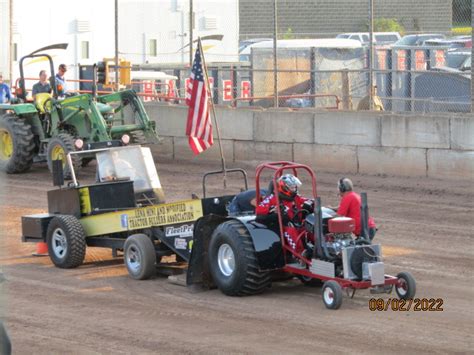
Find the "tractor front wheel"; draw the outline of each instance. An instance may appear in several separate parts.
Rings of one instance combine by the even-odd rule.
[[[29,170],[33,162],[34,151],[35,149],[34,137],[30,125],[23,119],[11,114],[5,114],[0,119],[0,165],[3,170],[10,174],[21,173]]]
[[[75,151],[74,142],[74,138],[70,134],[66,133],[61,133],[51,138],[48,144],[47,151],[47,161],[49,170],[52,172],[53,162],[55,160],[61,160],[63,165],[63,171],[65,179],[71,179],[71,170],[67,162],[67,157],[68,153]],[[75,171],[80,170],[82,163],[81,157],[75,154],[71,156],[72,161],[73,165]]]
[[[149,279],[156,271],[156,262],[157,262],[154,244],[148,236],[144,234],[134,234],[127,238],[124,245],[124,260],[129,274],[133,279],[140,280]]]
[[[233,220],[222,223],[218,226],[211,237],[208,256],[209,260],[210,271],[214,281],[218,288],[225,294],[231,296],[240,296],[257,294],[263,292],[271,283],[271,276],[269,272],[265,272],[259,271],[256,255],[252,239],[247,229],[238,220]]]
[[[54,265],[60,268],[74,268],[80,266],[84,260],[86,249],[86,242],[84,229],[79,221],[76,217],[68,215],[58,215],[49,222],[47,233],[47,242],[49,255]]]
[[[397,275],[398,282],[395,286],[395,290],[397,294],[400,299],[413,299],[415,295],[416,291],[416,282],[413,276],[408,272],[402,272]]]
[[[144,132],[140,130],[136,130],[138,131],[134,131],[130,132],[131,139],[131,143],[139,145],[143,145],[148,143],[148,141]]]
[[[341,286],[336,281],[332,280],[328,280],[323,284],[322,291],[322,295],[323,301],[325,305],[328,309],[332,309],[336,310],[341,306],[343,298],[343,294]]]

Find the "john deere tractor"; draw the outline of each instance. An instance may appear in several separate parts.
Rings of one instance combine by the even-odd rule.
[[[0,104],[0,167],[9,174],[26,172],[36,162],[47,162],[50,170],[52,170],[52,161],[63,160],[64,174],[68,179],[71,173],[66,162],[67,153],[77,150],[88,150],[131,143],[143,144],[148,143],[156,143],[158,139],[155,128],[155,123],[151,121],[146,113],[142,103],[134,91],[130,90],[122,91],[100,96],[93,94],[82,94],[73,96],[61,95],[63,88],[55,80],[53,59],[47,54],[34,52],[20,59],[19,65],[20,73],[19,87],[16,92],[16,97],[11,104]],[[52,93],[37,94],[34,101],[28,101],[23,66],[25,59],[41,57],[48,59],[51,73],[50,81]],[[73,155],[73,165],[77,169],[89,162],[92,158]]]

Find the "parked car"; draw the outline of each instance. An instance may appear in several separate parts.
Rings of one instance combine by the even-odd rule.
[[[434,39],[425,41],[424,45],[431,46],[446,46],[450,48],[450,49],[465,48],[472,48],[472,39],[469,37],[459,36],[461,37],[455,37],[444,39]]]
[[[445,39],[446,37],[445,35],[441,34],[416,34],[412,35],[407,35],[402,38],[396,42],[395,42],[393,46],[395,47],[400,46],[421,46],[425,44],[425,41],[433,39]]]
[[[466,50],[461,51],[455,50],[457,51],[448,51],[447,55],[446,56],[446,66],[452,68],[462,71],[470,71],[471,69],[471,52],[469,51],[464,51]]]
[[[374,39],[374,43],[378,45],[383,45],[392,44],[398,41],[401,37],[398,32],[373,32]],[[343,39],[352,39],[360,41],[364,45],[369,45],[370,35],[368,32],[356,32],[354,33],[345,33],[337,35],[336,38]]]

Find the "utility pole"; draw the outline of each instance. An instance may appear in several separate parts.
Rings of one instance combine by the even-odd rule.
[[[369,94],[369,110],[374,110],[374,101],[373,103],[374,88],[373,67],[374,61],[374,45],[373,40],[374,40],[373,36],[374,26],[374,15],[373,17],[374,7],[373,9],[374,4],[373,0],[369,0]]]
[[[115,91],[119,91],[119,53],[118,46],[119,48],[118,33],[118,0],[115,0]]]
[[[193,21],[194,23],[193,16],[193,0],[189,0],[189,32],[190,38],[189,47],[190,51],[189,56],[189,61],[190,67],[192,67],[193,61]]]
[[[10,86],[14,85],[13,84],[13,57],[14,53],[13,34],[13,0],[9,0],[9,52],[9,57],[8,55],[9,61],[9,74]]]
[[[274,0],[273,3],[274,7],[273,11],[274,15],[274,22],[273,45],[273,57],[274,91],[274,107],[278,107],[279,105],[278,90],[278,76],[277,53],[277,39],[278,33],[277,10],[277,0]]]

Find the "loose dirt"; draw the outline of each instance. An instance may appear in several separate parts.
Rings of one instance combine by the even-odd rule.
[[[352,300],[346,296],[339,311],[329,311],[323,305],[320,288],[306,288],[297,279],[276,283],[262,295],[240,298],[226,297],[218,290],[198,291],[172,284],[163,275],[144,281],[135,281],[128,277],[122,258],[112,258],[110,250],[89,248],[85,264],[77,269],[65,270],[55,268],[47,257],[34,257],[35,244],[21,243],[21,215],[47,211],[46,191],[52,187],[50,175],[43,164],[26,174],[12,176],[0,173],[0,266],[6,280],[1,284],[3,312],[15,353],[235,353],[469,353],[474,347],[473,288],[474,245],[473,241],[474,193],[472,182],[452,182],[423,178],[399,178],[383,176],[352,176],[356,190],[368,192],[370,210],[380,229],[376,239],[383,247],[388,272],[410,271],[417,279],[417,298],[443,298],[443,312],[423,312],[369,311],[368,302],[371,297],[388,299],[397,295],[372,295],[367,291],[359,291]],[[166,161],[159,164],[159,174],[169,201],[187,198],[193,193],[201,194],[201,181],[203,172],[217,169],[216,164],[179,163]],[[318,191],[325,205],[337,205],[336,188],[338,175],[321,172],[318,176]],[[211,180],[210,194],[238,191],[239,179],[230,178],[227,191],[223,190],[222,183],[216,178]],[[81,172],[80,180],[86,181],[94,177],[95,168],[93,164]],[[248,164],[249,178],[253,178],[252,167]]]

